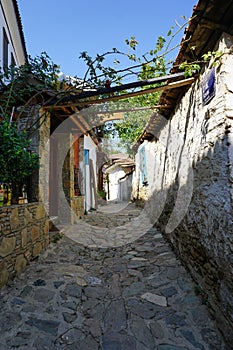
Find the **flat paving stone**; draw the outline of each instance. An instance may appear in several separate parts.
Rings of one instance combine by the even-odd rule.
[[[25,323],[30,326],[34,327],[46,333],[49,333],[56,336],[58,331],[59,323],[60,322],[49,320],[44,320],[33,317],[29,317],[29,318]]]
[[[118,299],[120,300],[113,300],[107,308],[104,317],[104,328],[107,330],[118,332],[127,328],[127,321],[126,312],[123,299]]]
[[[133,320],[132,321],[130,326],[136,340],[143,344],[148,348],[150,349],[154,349],[155,344],[154,339],[152,335],[150,330],[142,318],[138,318]]]
[[[195,285],[158,230],[148,225],[148,221],[143,212],[133,204],[118,204],[114,213],[114,202],[104,210],[92,212],[72,228],[67,237],[65,230],[62,239],[56,243],[51,243],[47,250],[28,266],[25,271],[0,290],[0,350],[162,350],[229,350],[217,328],[206,306],[202,304],[201,296],[195,295]]]
[[[166,307],[167,305],[167,299],[164,297],[156,294],[150,293],[146,293],[141,296],[141,298],[146,300],[152,303],[157,305]]]
[[[103,335],[103,340],[101,349],[104,350],[129,350],[136,349],[136,340],[134,336],[130,335],[123,334],[119,333],[108,333]]]

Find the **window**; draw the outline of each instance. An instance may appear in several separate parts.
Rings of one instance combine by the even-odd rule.
[[[8,49],[9,41],[5,30],[3,27],[3,68],[7,68],[8,66]]]

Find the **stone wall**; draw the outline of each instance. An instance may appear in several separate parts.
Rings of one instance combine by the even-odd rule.
[[[0,287],[7,283],[7,281],[24,270],[27,264],[32,260],[37,257],[39,253],[43,251],[49,244],[49,221],[42,204],[36,203],[32,203],[28,204],[2,207],[0,209]]]
[[[57,147],[56,174],[57,188],[54,190],[57,191],[58,212],[57,214],[59,223],[72,223],[76,221],[75,214],[79,218],[84,215],[84,200],[83,196],[75,196],[74,185],[74,149],[73,145],[74,139],[72,134],[68,133],[60,133],[56,135]],[[83,137],[79,137],[79,159],[82,165],[83,163]],[[80,190],[83,195],[83,171],[79,169],[80,183]]]
[[[233,128],[233,87],[232,78],[233,56],[230,51],[233,43],[233,38],[223,35],[216,49],[220,49],[224,52],[221,65],[215,70],[216,78],[216,95],[208,104],[203,105],[202,98],[202,92],[203,80],[212,68],[210,64],[199,78],[189,89],[177,106],[173,114],[158,136],[159,140],[155,142],[146,142],[141,146],[146,148],[148,179],[148,187],[142,186],[140,182],[140,171],[139,156],[136,157],[136,171],[134,179],[134,198],[147,198],[146,209],[151,218],[152,222],[160,228],[190,272],[197,283],[216,320],[230,345],[233,334],[233,283],[233,258],[232,192]]]
[[[72,224],[76,222],[78,217],[78,220],[84,216],[84,196],[76,196],[78,197],[73,197],[70,202],[71,202],[71,207],[72,211],[71,218],[71,222]]]

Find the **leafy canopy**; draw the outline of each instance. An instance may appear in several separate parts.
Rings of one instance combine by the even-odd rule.
[[[29,57],[27,63],[19,67],[11,66],[5,69],[0,74],[0,165],[0,182],[11,184],[21,183],[26,177],[32,174],[33,170],[39,167],[39,156],[30,151],[31,141],[26,131],[20,131],[17,126],[17,122],[13,120],[15,109],[18,106],[23,106],[22,109],[36,96],[47,90],[56,89],[58,85],[58,77],[59,67],[52,62],[46,53],[42,53],[40,57],[33,58]]]
[[[145,80],[168,74],[173,61],[168,59],[171,53],[177,50],[180,46],[180,42],[174,44],[174,40],[178,35],[186,26],[191,19],[188,20],[182,15],[182,24],[175,20],[175,25],[170,28],[166,36],[159,36],[155,44],[155,47],[141,56],[137,54],[137,50],[139,43],[134,35],[124,41],[129,49],[124,52],[114,48],[110,51],[103,54],[99,54],[93,58],[86,52],[82,52],[80,57],[86,62],[88,68],[84,77],[84,82],[88,82],[100,87],[104,86],[109,87],[111,83],[120,84],[126,79]],[[157,92],[130,98],[123,101],[135,111],[125,113],[124,119],[116,122],[107,124],[105,128],[106,137],[114,136],[118,135],[122,145],[126,147],[127,151],[130,152],[130,146],[136,141],[146,125],[151,113],[141,111],[137,112],[134,108],[141,107],[157,106],[161,93]],[[217,66],[221,60],[222,53],[217,51],[205,53],[199,60],[195,56],[195,47],[190,47],[193,57],[193,62],[186,61],[181,64],[177,68],[183,71],[185,77],[190,77],[197,73],[201,70],[202,64],[210,60],[214,60],[213,65]],[[124,68],[118,68],[122,58],[127,58],[130,63]],[[114,60],[111,66],[104,66],[105,61],[108,56],[113,56]]]
[[[155,78],[167,74],[173,62],[167,58],[172,51],[176,50],[178,46],[173,44],[174,39],[188,23],[184,16],[181,24],[177,22],[175,27],[170,28],[166,36],[159,36],[155,42],[155,46],[142,55],[138,54],[138,50],[139,43],[135,36],[131,36],[130,38],[125,40],[126,50],[122,51],[115,48],[103,54],[97,54],[93,59],[85,50],[79,57],[83,59],[87,66],[87,70],[84,78],[84,82],[101,87],[105,86],[108,87],[113,83],[121,85],[126,80],[132,79],[139,81]],[[129,110],[132,109],[132,112],[126,112],[123,119],[118,121],[107,123],[103,129],[107,138],[115,137],[119,137],[120,141],[120,146],[124,146],[129,154],[132,150],[130,149],[144,129],[149,119],[151,113],[149,110],[145,111],[138,111],[134,109],[145,107],[151,107],[156,106],[160,97],[160,92],[156,92],[138,96],[132,97],[124,100],[122,106],[126,104]],[[113,63],[109,66],[105,66],[106,59],[113,56]],[[125,69],[121,61],[126,59],[127,63]],[[115,103],[115,109],[120,107],[122,103]],[[154,84],[149,87],[154,87],[162,84]],[[124,93],[124,90],[118,94]],[[137,88],[132,91],[137,91]]]
[[[19,182],[31,174],[34,169],[38,168],[39,158],[37,154],[32,153],[28,151],[31,141],[27,137],[26,131],[20,133],[17,129],[17,127],[14,123],[10,125],[6,120],[2,120],[0,124],[0,181],[10,184]]]

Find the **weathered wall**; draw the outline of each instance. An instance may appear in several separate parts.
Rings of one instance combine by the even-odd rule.
[[[108,187],[106,182],[105,189],[107,193],[109,187],[108,200],[112,201],[113,200],[121,200],[121,196],[119,179],[126,175],[125,174],[125,173],[121,166],[117,166],[117,165],[113,168],[112,168],[108,171],[107,171],[109,175],[109,182]]]
[[[132,187],[132,174],[131,174],[127,176],[122,180],[119,180],[119,188],[120,200],[123,201],[130,201],[131,197]]]
[[[230,343],[233,335],[233,284],[233,258],[232,193],[232,162],[233,100],[233,87],[232,78],[233,56],[229,51],[233,43],[233,38],[224,34],[217,49],[221,49],[224,53],[221,66],[216,70],[216,95],[207,105],[203,106],[201,88],[204,76],[209,72],[208,67],[198,80],[193,84],[177,106],[174,114],[161,132],[158,141],[151,143],[145,142],[147,160],[148,184],[146,188],[141,186],[139,176],[139,155],[136,159],[137,172],[134,178],[134,197],[140,197],[149,199],[146,205],[146,209],[151,217],[152,222],[160,227],[201,288],[221,329]]]
[[[84,196],[75,196],[74,185],[74,149],[73,145],[74,139],[72,134],[58,134],[57,137],[57,180],[58,186],[57,190],[58,195],[57,199],[58,203],[58,219],[59,223],[72,223],[84,215]],[[80,163],[83,163],[83,138],[79,138],[79,157]],[[80,173],[81,193],[83,193],[83,170],[81,169]]]
[[[36,257],[37,257],[39,253],[47,247],[49,243],[49,221],[42,204],[36,203],[27,204],[2,207],[0,209],[0,287],[7,283],[7,281],[24,270],[27,264]]]

